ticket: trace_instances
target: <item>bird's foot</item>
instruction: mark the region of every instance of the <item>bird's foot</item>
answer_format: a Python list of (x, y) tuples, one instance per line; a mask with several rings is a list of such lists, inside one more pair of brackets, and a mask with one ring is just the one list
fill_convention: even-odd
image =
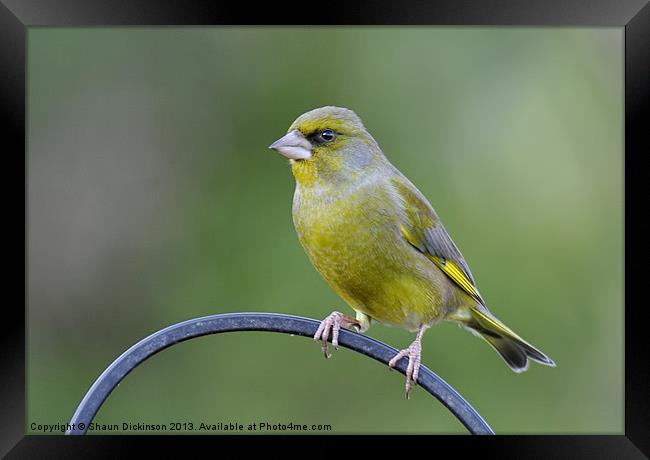
[(352, 326), (360, 328), (361, 326), (360, 322), (354, 318), (348, 316), (336, 311), (334, 311), (321, 322), (314, 336), (314, 340), (318, 341), (322, 341), (322, 349), (326, 358), (332, 357), (331, 356), (328, 351), (328, 340), (331, 332), (332, 336), (332, 344), (336, 350), (338, 347), (338, 338), (340, 329), (342, 326), (348, 328)]
[(395, 367), (402, 358), (407, 357), (408, 359), (408, 363), (406, 371), (406, 381), (405, 385), (406, 397), (408, 400), (410, 397), (410, 392), (413, 386), (417, 384), (417, 378), (418, 378), (421, 361), (421, 339), (423, 334), (427, 327), (422, 326), (414, 342), (407, 348), (402, 350), (389, 361), (389, 367), (391, 368)]

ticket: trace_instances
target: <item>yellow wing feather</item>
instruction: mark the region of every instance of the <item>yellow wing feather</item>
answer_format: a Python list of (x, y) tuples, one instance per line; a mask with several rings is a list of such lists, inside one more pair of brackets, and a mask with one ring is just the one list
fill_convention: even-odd
[(416, 188), (404, 176), (392, 181), (403, 200), (406, 222), (400, 222), (400, 230), (409, 243), (425, 255), (455, 283), (472, 298), (482, 305), (485, 304), (476, 286), (468, 266), (460, 252), (446, 231), (432, 207)]
[(484, 305), (484, 302), (476, 287), (467, 276), (459, 267), (456, 263), (450, 260), (444, 260), (437, 256), (427, 255), (445, 274), (468, 294), (478, 302)]

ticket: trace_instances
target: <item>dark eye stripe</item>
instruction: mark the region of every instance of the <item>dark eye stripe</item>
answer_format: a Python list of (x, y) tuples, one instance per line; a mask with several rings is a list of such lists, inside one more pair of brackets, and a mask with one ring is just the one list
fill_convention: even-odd
[(336, 132), (329, 128), (314, 133), (307, 137), (313, 144), (322, 144), (327, 143), (333, 141), (336, 137)]

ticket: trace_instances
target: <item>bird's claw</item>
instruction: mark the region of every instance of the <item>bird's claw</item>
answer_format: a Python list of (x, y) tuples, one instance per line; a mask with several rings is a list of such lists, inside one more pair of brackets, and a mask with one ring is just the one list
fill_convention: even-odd
[(421, 362), (421, 345), (419, 340), (415, 340), (408, 348), (402, 350), (389, 361), (389, 367), (393, 369), (402, 358), (407, 357), (408, 359), (408, 363), (406, 371), (406, 384), (405, 382), (406, 399), (410, 399), (410, 392), (414, 385), (417, 385), (417, 379), (419, 375), (419, 371)]
[(338, 347), (338, 339), (341, 327), (348, 327), (352, 326), (356, 328), (360, 328), (360, 323), (356, 320), (337, 311), (334, 311), (321, 322), (313, 338), (316, 341), (322, 341), (322, 348), (325, 358), (330, 358), (331, 356), (328, 350), (328, 341), (331, 332), (332, 335), (332, 344), (336, 350)]

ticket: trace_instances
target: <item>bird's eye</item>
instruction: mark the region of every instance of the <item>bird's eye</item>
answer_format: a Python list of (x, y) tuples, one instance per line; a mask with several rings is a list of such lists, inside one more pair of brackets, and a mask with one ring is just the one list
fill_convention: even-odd
[(323, 130), (318, 137), (323, 142), (328, 142), (332, 141), (336, 137), (335, 133), (332, 129), (326, 128), (328, 129)]

